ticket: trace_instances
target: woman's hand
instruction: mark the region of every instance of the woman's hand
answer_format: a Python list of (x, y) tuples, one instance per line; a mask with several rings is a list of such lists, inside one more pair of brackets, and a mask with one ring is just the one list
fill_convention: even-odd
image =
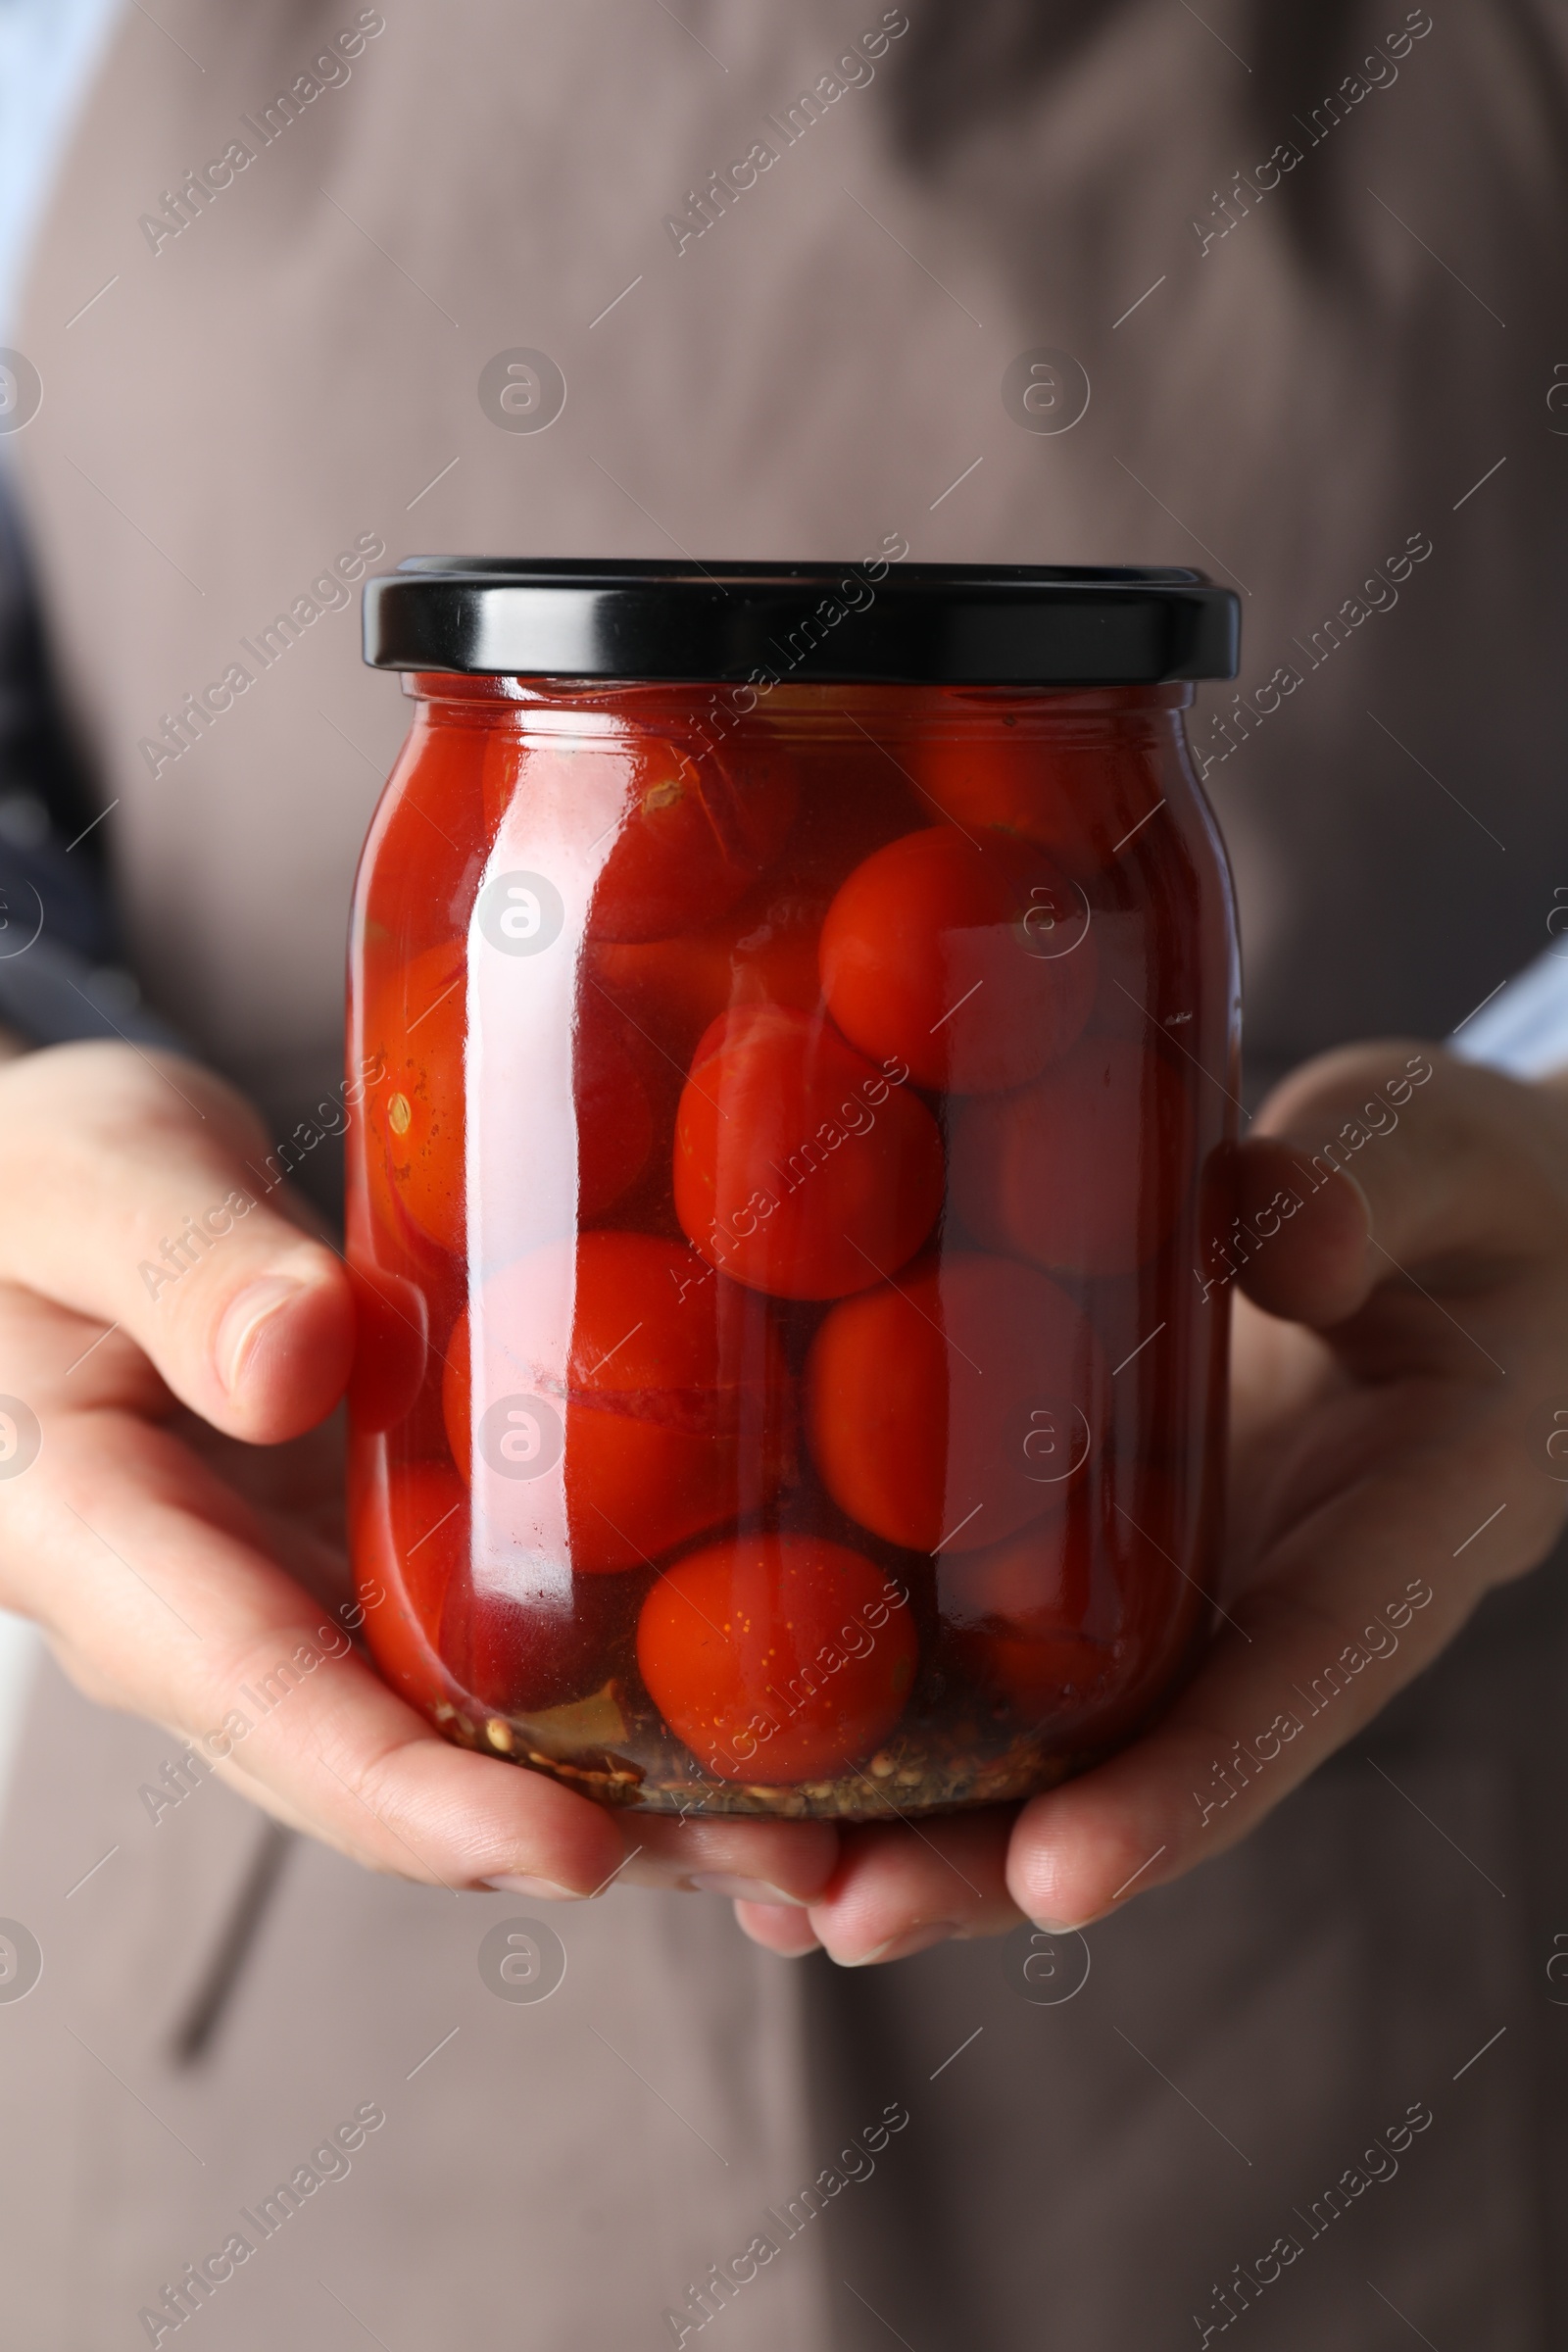
[[(354, 1306), (344, 1267), (282, 1189), (267, 1192), (265, 1134), (251, 1109), (222, 1083), (190, 1063), (119, 1046), (78, 1045), (27, 1055), (0, 1067), (0, 1602), (38, 1621), (67, 1671), (88, 1695), (200, 1740), (306, 1642), (322, 1658), (218, 1764), (220, 1776), (280, 1818), (374, 1868), (456, 1888), (494, 1885), (535, 1895), (589, 1895), (616, 1877), (804, 1900), (827, 1884), (837, 1849), (831, 1826), (616, 1817), (541, 1776), (451, 1746), (382, 1683), (341, 1637), (350, 1585), (341, 1533), (341, 1444), (329, 1421), (345, 1391), (354, 1346)], [(164, 1252), (233, 1197), (252, 1202), (219, 1239)]]
[[(1273, 1095), (1238, 1155), (1243, 1225), (1284, 1188), (1303, 1204), (1254, 1249), (1239, 1277), (1234, 1329), (1231, 1529), (1216, 1640), (1172, 1707), (1133, 1745), (1097, 1769), (1018, 1809), (913, 1830), (876, 1827), (847, 1833), (834, 1881), (807, 1913), (741, 1904), (742, 1926), (777, 1951), (803, 1951), (818, 1940), (841, 1962), (895, 1958), (944, 1936), (1002, 1932), (1026, 1917), (1046, 1927), (1082, 1927), (1232, 1845), (1439, 1654), (1488, 1592), (1543, 1559), (1568, 1512), (1568, 1461), (1547, 1453), (1555, 1430), (1568, 1456), (1568, 1083), (1526, 1086), (1431, 1052), (1432, 1074), (1396, 1116), (1380, 1091), (1405, 1068), (1411, 1048), (1401, 1044), (1343, 1050), (1307, 1064)], [(1354, 1179), (1302, 1172), (1334, 1139)]]

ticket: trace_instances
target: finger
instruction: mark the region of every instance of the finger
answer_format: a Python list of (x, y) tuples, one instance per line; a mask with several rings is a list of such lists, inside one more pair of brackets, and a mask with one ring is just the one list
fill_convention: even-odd
[(755, 1942), (780, 1956), (797, 1958), (821, 1948), (806, 1912), (794, 1906), (781, 1906), (748, 1900), (736, 1900), (735, 1917), (743, 1932)]
[(1234, 1168), (1235, 1219), (1223, 1247), (1225, 1265), (1239, 1264), (1238, 1282), (1245, 1295), (1268, 1314), (1321, 1329), (1332, 1327), (1359, 1307), (1367, 1293), (1371, 1207), (1349, 1169), (1314, 1167), (1305, 1151), (1268, 1136), (1248, 1139), (1237, 1151)]
[(824, 1895), (809, 1907), (809, 1926), (833, 1959), (843, 1966), (864, 1966), (906, 1957), (945, 1939), (1007, 1933), (1022, 1917), (1007, 1888), (1005, 1873), (1011, 1813), (998, 1809), (915, 1825), (861, 1825), (845, 1834), (839, 1869)]
[[(138, 1482), (144, 1511), (166, 1502), (179, 1516), (170, 1529), (155, 1520), (140, 1532), (117, 1494), (114, 1472), (123, 1423), (98, 1415), (101, 1506), (76, 1503), (76, 1535), (100, 1541), (107, 1568), (134, 1576), (137, 1539), (158, 1566), (141, 1591), (173, 1618), (151, 1675), (139, 1649), (95, 1609), (84, 1642), (80, 1593), (51, 1575), (46, 1592), (24, 1588), (10, 1594), (49, 1624), (68, 1669), (90, 1694), (138, 1708), (190, 1734), (195, 1724), (220, 1733), (230, 1713), (246, 1719), (242, 1737), (213, 1741), (214, 1762), (278, 1815), (379, 1866), (446, 1883), (495, 1876), (553, 1878), (567, 1891), (585, 1895), (621, 1875), (638, 1883), (803, 1904), (827, 1884), (835, 1862), (838, 1837), (831, 1823), (610, 1816), (543, 1778), (452, 1749), (394, 1700), (399, 1739), (415, 1730), (427, 1753), (403, 1754), (388, 1788), (400, 1804), (367, 1811), (368, 1776), (387, 1780), (387, 1766), (351, 1743), (346, 1754), (318, 1742), (329, 1722), (341, 1746), (346, 1722), (363, 1744), (385, 1715), (382, 1688), (356, 1659), (346, 1679), (348, 1642), (327, 1611), (302, 1632), (306, 1595), (272, 1564), (264, 1539), (285, 1539), (277, 1519), (249, 1505), (164, 1432), (144, 1432), (124, 1465)], [(535, 1857), (526, 1873), (516, 1855), (487, 1867), (442, 1821), (434, 1838), (414, 1828), (414, 1815), (441, 1803), (455, 1758), (465, 1785), (482, 1763), (491, 1815), (522, 1785)], [(168, 1636), (180, 1625), (201, 1637), (197, 1705), (184, 1683), (169, 1688)], [(277, 1719), (286, 1744), (257, 1736), (272, 1693), (281, 1688), (292, 1703)], [(182, 1548), (193, 1537), (208, 1555), (202, 1587), (180, 1573)], [(331, 1689), (335, 1714), (302, 1702), (294, 1687), (319, 1671), (315, 1697)], [(57, 1478), (82, 1441), (68, 1422), (53, 1458)], [(308, 1570), (321, 1572), (325, 1548), (307, 1535)], [(471, 1827), (481, 1848), (496, 1841), (493, 1823)], [(265, 1632), (252, 1621), (260, 1603)]]
[[(1227, 1849), (1393, 1698), (1451, 1640), (1488, 1587), (1539, 1560), (1562, 1518), (1563, 1496), (1536, 1470), (1525, 1442), (1498, 1408), (1470, 1408), (1469, 1426), (1431, 1427), (1442, 1405), (1430, 1398), (1423, 1419), (1433, 1443), (1408, 1446), (1397, 1467), (1374, 1469), (1294, 1525), (1261, 1564), (1259, 1583), (1230, 1604), (1231, 1615), (1197, 1675), (1163, 1719), (1128, 1749), (1075, 1782), (1029, 1801), (1018, 1818), (1008, 1857), (1006, 1882), (1017, 1904), (1040, 1926), (1059, 1930), (1083, 1926)], [(1369, 1409), (1363, 1396), (1345, 1399), (1347, 1450)]]
[(1292, 1075), (1266, 1102), (1253, 1130), (1295, 1147), (1309, 1186), (1324, 1187), (1335, 1172), (1352, 1177), (1369, 1203), (1370, 1235), (1360, 1297), (1410, 1260), (1446, 1260), (1450, 1279), (1471, 1279), (1477, 1266), (1518, 1261), (1561, 1247), (1568, 1218), (1568, 1107), (1549, 1093), (1403, 1041), (1342, 1050), (1313, 1060)]
[(0, 1492), (0, 1550), (7, 1599), (43, 1624), (67, 1669), (88, 1695), (170, 1726), (172, 1763), (185, 1751), (278, 1816), (370, 1867), (452, 1888), (497, 1884), (518, 1892), (585, 1897), (611, 1883), (625, 1855), (620, 1829), (609, 1813), (545, 1777), (449, 1745), (354, 1653), (339, 1620), (314, 1602), (259, 1544), (248, 1509), (165, 1431), (105, 1412), (51, 1425), (40, 1460)]
[(641, 1813), (621, 1817), (629, 1857), (623, 1873), (627, 1883), (673, 1887), (772, 1906), (804, 1907), (829, 1885), (838, 1860), (839, 1833), (832, 1823), (689, 1815), (678, 1819)]
[(51, 1049), (0, 1071), (0, 1278), (24, 1285), (136, 1343), (176, 1396), (226, 1433), (260, 1444), (291, 1437), (319, 1422), (344, 1391), (353, 1350), (354, 1313), (348, 1279), (334, 1252), (303, 1231), (255, 1115), (233, 1091), (192, 1063), (93, 1044)]
[[(324, 1464), (336, 1457), (318, 1433), (262, 1454), (224, 1439), (190, 1417), (182, 1417), (179, 1445), (171, 1426), (147, 1439), (173, 1484), (171, 1499), (250, 1550), (286, 1565), (293, 1579), (320, 1601), (327, 1616), (352, 1591), (342, 1547), (300, 1520), (301, 1505), (321, 1500)], [(612, 1815), (625, 1843), (612, 1856), (627, 1882), (802, 1906), (825, 1886), (837, 1858), (837, 1831), (832, 1823), (693, 1815), (680, 1819)], [(65, 1377), (92, 1332), (78, 1317), (24, 1292), (12, 1292), (0, 1321), (0, 1392), (19, 1384), (41, 1401), (49, 1458), (43, 1476), (62, 1459), (57, 1439), (80, 1443), (81, 1429), (123, 1425), (98, 1418), (124, 1381), (102, 1373), (108, 1349), (96, 1349), (74, 1375)], [(27, 1576), (25, 1550), (13, 1518), (10, 1576), (0, 1576), (0, 1597), (52, 1625), (58, 1644), (79, 1683), (111, 1703), (127, 1704), (117, 1659), (95, 1674), (92, 1655), (71, 1638), (71, 1587), (48, 1574)], [(296, 1827), (316, 1827), (274, 1788), (265, 1801)], [(269, 1493), (281, 1483), (289, 1510), (274, 1509)], [(94, 1509), (82, 1501), (77, 1508), (101, 1526)], [(244, 1473), (265, 1463), (266, 1481)], [(138, 1451), (133, 1468), (146, 1468)], [(15, 1383), (5, 1367), (15, 1361)]]

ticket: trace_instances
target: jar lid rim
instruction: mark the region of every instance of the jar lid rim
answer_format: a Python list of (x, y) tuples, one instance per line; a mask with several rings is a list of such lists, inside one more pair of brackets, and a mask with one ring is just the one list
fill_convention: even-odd
[(908, 563), (885, 550), (855, 564), (420, 556), (365, 584), (365, 660), (380, 669), (691, 682), (737, 681), (1075, 686), (1150, 684), (1235, 676), (1239, 658), (1239, 599), (1192, 568)]

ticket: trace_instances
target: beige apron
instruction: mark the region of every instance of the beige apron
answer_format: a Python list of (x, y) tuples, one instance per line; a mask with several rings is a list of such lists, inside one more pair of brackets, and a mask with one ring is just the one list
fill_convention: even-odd
[[(21, 336), (46, 394), (17, 453), (64, 673), (100, 780), (140, 974), (157, 1005), (262, 1100), (281, 1136), (337, 1072), (344, 915), (356, 849), (405, 721), (394, 684), (359, 669), (353, 582), (382, 550), (857, 557), (898, 533), (917, 558), (1199, 564), (1244, 592), (1245, 676), (1203, 696), (1194, 733), (1240, 871), (1253, 1079), (1329, 1041), (1396, 1027), (1441, 1034), (1535, 950), (1568, 862), (1559, 708), (1565, 441), (1554, 434), (1568, 25), (1544, 5), (1420, 11), (1125, 4), (761, 8), (756, 0), (346, 8), (169, 0), (125, 16), (52, 206)], [(1382, 2346), (1406, 2334), (1508, 2352), (1561, 2341), (1564, 2035), (1545, 1968), (1568, 1914), (1561, 1870), (1563, 1606), (1546, 1577), (1494, 1604), (1455, 1654), (1240, 1853), (1093, 1934), (1090, 1982), (1054, 2006), (1024, 1998), (1026, 1936), (851, 1977), (756, 1955), (712, 1905), (625, 1893), (556, 1919), (569, 1968), (547, 2003), (505, 2001), (478, 1973), (481, 1938), (519, 1907), (375, 1882), (299, 1843), (282, 1860), (239, 1801), (206, 1787), (153, 1823), (139, 1795), (170, 1742), (45, 1688), (0, 1861), (0, 1911), (30, 1923), (47, 1955), (38, 1990), (0, 2016), (0, 2330), (40, 2352), (112, 2344), (366, 2102), (387, 2119), (195, 2312), (203, 2340), (227, 2347), (503, 2340), (542, 2352), (696, 2339), (748, 2347), (1145, 2346), (1238, 2330), (1261, 2347)], [(480, 400), (486, 365), (519, 349), (549, 354), (567, 396), (544, 430), (515, 431)], [(1012, 364), (1047, 351), (1057, 425), (1003, 394)], [(909, 2118), (865, 2164), (845, 2152), (891, 2104)]]

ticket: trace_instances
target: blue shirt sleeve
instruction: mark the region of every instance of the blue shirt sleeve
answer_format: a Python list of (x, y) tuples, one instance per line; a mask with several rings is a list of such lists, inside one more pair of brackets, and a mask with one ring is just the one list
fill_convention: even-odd
[[(0, 466), (0, 1021), (39, 1045), (97, 1035), (177, 1048), (179, 1040), (141, 1004), (135, 981), (119, 963), (119, 943), (90, 795), (79, 774), (55, 691), (24, 545)], [(68, 135), (123, 0), (0, 0), (0, 347), (6, 346), (29, 249)], [(0, 462), (6, 448), (6, 410), (0, 403)]]
[(8, 340), (28, 250), (67, 135), (123, 0), (0, 0), (0, 345)]
[(1449, 1051), (1459, 1058), (1522, 1079), (1534, 1079), (1568, 1065), (1568, 934), (1564, 936), (1500, 988), (1459, 1025), (1447, 1042)]

